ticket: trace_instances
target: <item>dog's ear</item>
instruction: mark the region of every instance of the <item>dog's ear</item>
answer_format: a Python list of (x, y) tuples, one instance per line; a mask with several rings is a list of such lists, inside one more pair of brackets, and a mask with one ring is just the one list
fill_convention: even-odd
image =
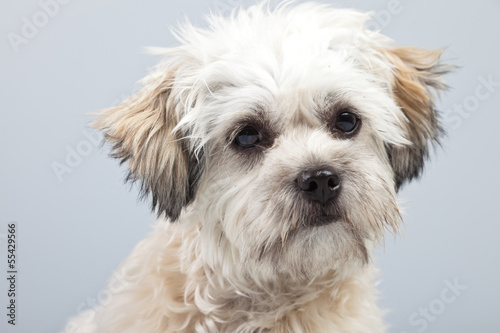
[(184, 136), (180, 131), (173, 131), (182, 116), (182, 103), (174, 98), (172, 93), (176, 74), (175, 70), (168, 72), (158, 72), (147, 77), (143, 87), (138, 93), (127, 99), (117, 106), (104, 110), (93, 124), (95, 128), (100, 129), (104, 134), (104, 140), (112, 145), (111, 156), (120, 159), (122, 163), (128, 163), (128, 169), (127, 181), (140, 183), (141, 198), (147, 197), (151, 193), (152, 201), (152, 208), (160, 215), (164, 213), (171, 221), (175, 221), (181, 213), (182, 208), (193, 201), (201, 171), (200, 154), (195, 155), (191, 152)]
[(442, 75), (448, 72), (451, 66), (440, 64), (441, 50), (427, 51), (411, 48), (393, 48), (384, 50), (384, 54), (392, 64), (393, 68), (392, 77), (392, 91), (394, 99), (401, 109), (407, 120), (402, 126), (407, 138), (412, 144), (404, 146), (387, 145), (387, 151), (395, 176), (396, 188), (398, 189), (406, 182), (420, 176), (425, 161), (429, 154), (429, 145), (437, 143), (443, 131), (439, 123), (438, 115), (434, 107), (435, 94), (446, 87), (442, 80)]

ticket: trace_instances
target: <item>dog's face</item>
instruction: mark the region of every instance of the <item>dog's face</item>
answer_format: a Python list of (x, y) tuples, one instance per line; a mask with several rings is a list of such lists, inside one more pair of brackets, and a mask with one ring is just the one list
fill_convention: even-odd
[(372, 245), (381, 240), (386, 229), (397, 230), (400, 222), (396, 193), (401, 184), (419, 175), (430, 143), (436, 140), (440, 132), (430, 90), (444, 88), (439, 77), (446, 69), (438, 63), (440, 52), (388, 47), (386, 37), (364, 28), (369, 16), (355, 12), (308, 4), (269, 11), (258, 6), (243, 12), (230, 19), (212, 18), (210, 30), (198, 30), (188, 26), (181, 32), (183, 45), (163, 52), (166, 58), (148, 78), (142, 91), (117, 107), (105, 111), (96, 123), (113, 145), (113, 155), (130, 164), (129, 180), (140, 182), (143, 195), (151, 194), (154, 209), (174, 222), (184, 213), (192, 223), (199, 223), (205, 261), (217, 269), (267, 278), (283, 274), (298, 278), (312, 278), (328, 270), (347, 271), (368, 262)]

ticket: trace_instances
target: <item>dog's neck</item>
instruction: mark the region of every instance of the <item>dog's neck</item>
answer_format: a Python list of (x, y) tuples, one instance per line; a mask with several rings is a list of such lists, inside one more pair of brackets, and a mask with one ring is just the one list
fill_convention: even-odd
[[(263, 328), (271, 332), (323, 332), (318, 328), (331, 327), (330, 332), (338, 330), (346, 321), (357, 320), (358, 313), (363, 313), (363, 308), (369, 307), (376, 310), (373, 281), (373, 268), (367, 265), (348, 275), (330, 271), (309, 280), (302, 280), (287, 276), (280, 276), (272, 280), (256, 279), (257, 274), (236, 274), (225, 271), (223, 265), (216, 267), (207, 264), (207, 255), (200, 244), (200, 229), (196, 225), (188, 229), (170, 225), (166, 232), (176, 244), (172, 244), (177, 252), (182, 278), (186, 282), (184, 290), (178, 290), (178, 297), (185, 300), (185, 304), (189, 304), (199, 310), (200, 318), (191, 320), (203, 320), (207, 326), (211, 317), (219, 332), (232, 332), (236, 331), (253, 332)], [(243, 329), (232, 325), (246, 325)], [(173, 236), (172, 233), (179, 233), (183, 236)], [(329, 326), (324, 322), (331, 322)], [(231, 263), (233, 269), (236, 265)]]
[[(180, 332), (184, 333), (201, 332), (240, 332), (244, 333), (265, 332), (275, 333), (298, 332), (330, 333), (335, 332), (383, 332), (382, 315), (375, 302), (376, 293), (373, 282), (373, 268), (367, 265), (350, 275), (341, 277), (332, 272), (308, 281), (301, 281), (283, 277), (273, 281), (258, 281), (249, 277), (229, 278), (232, 272), (224, 272), (224, 267), (217, 269), (207, 264), (207, 256), (200, 242), (200, 227), (177, 223), (172, 224), (159, 222), (151, 236), (139, 244), (109, 284), (113, 301), (103, 306), (96, 319), (103, 324), (101, 332)], [(132, 313), (136, 316), (115, 318), (117, 313)]]

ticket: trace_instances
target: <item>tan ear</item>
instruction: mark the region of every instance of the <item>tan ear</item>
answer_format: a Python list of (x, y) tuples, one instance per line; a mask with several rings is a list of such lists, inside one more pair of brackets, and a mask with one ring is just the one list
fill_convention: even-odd
[(180, 133), (172, 131), (180, 120), (180, 112), (176, 110), (177, 106), (171, 95), (175, 72), (157, 73), (149, 76), (145, 85), (138, 93), (122, 102), (120, 105), (104, 110), (100, 116), (92, 125), (96, 128), (103, 131), (105, 140), (112, 145), (111, 156), (120, 159), (122, 163), (128, 162), (129, 172), (127, 176), (127, 181), (140, 183), (141, 198), (152, 195), (152, 207), (160, 215), (164, 212), (172, 221), (177, 219), (183, 207), (191, 202), (194, 196), (201, 170), (198, 161), (188, 150), (188, 146)]
[(390, 146), (387, 149), (395, 175), (397, 189), (405, 182), (420, 176), (425, 161), (429, 154), (429, 145), (438, 142), (439, 138), (444, 132), (439, 123), (439, 118), (434, 107), (435, 93), (447, 87), (442, 80), (442, 75), (448, 72), (451, 67), (440, 63), (441, 50), (426, 51), (413, 48), (392, 48), (384, 51), (385, 55), (393, 65), (393, 80), (392, 84), (393, 94), (395, 100), (408, 120), (403, 126), (411, 145), (402, 147)]

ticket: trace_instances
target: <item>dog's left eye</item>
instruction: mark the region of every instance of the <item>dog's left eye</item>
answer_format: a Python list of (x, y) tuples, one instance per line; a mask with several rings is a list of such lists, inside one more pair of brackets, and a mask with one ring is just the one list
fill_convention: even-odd
[(344, 133), (349, 134), (353, 133), (357, 128), (359, 123), (359, 118), (354, 114), (351, 112), (345, 111), (340, 113), (337, 117), (335, 124), (335, 129), (339, 130)]
[(254, 147), (260, 143), (262, 139), (262, 135), (261, 134), (255, 127), (251, 126), (246, 126), (236, 135), (235, 142), (236, 144), (244, 148), (250, 148)]

